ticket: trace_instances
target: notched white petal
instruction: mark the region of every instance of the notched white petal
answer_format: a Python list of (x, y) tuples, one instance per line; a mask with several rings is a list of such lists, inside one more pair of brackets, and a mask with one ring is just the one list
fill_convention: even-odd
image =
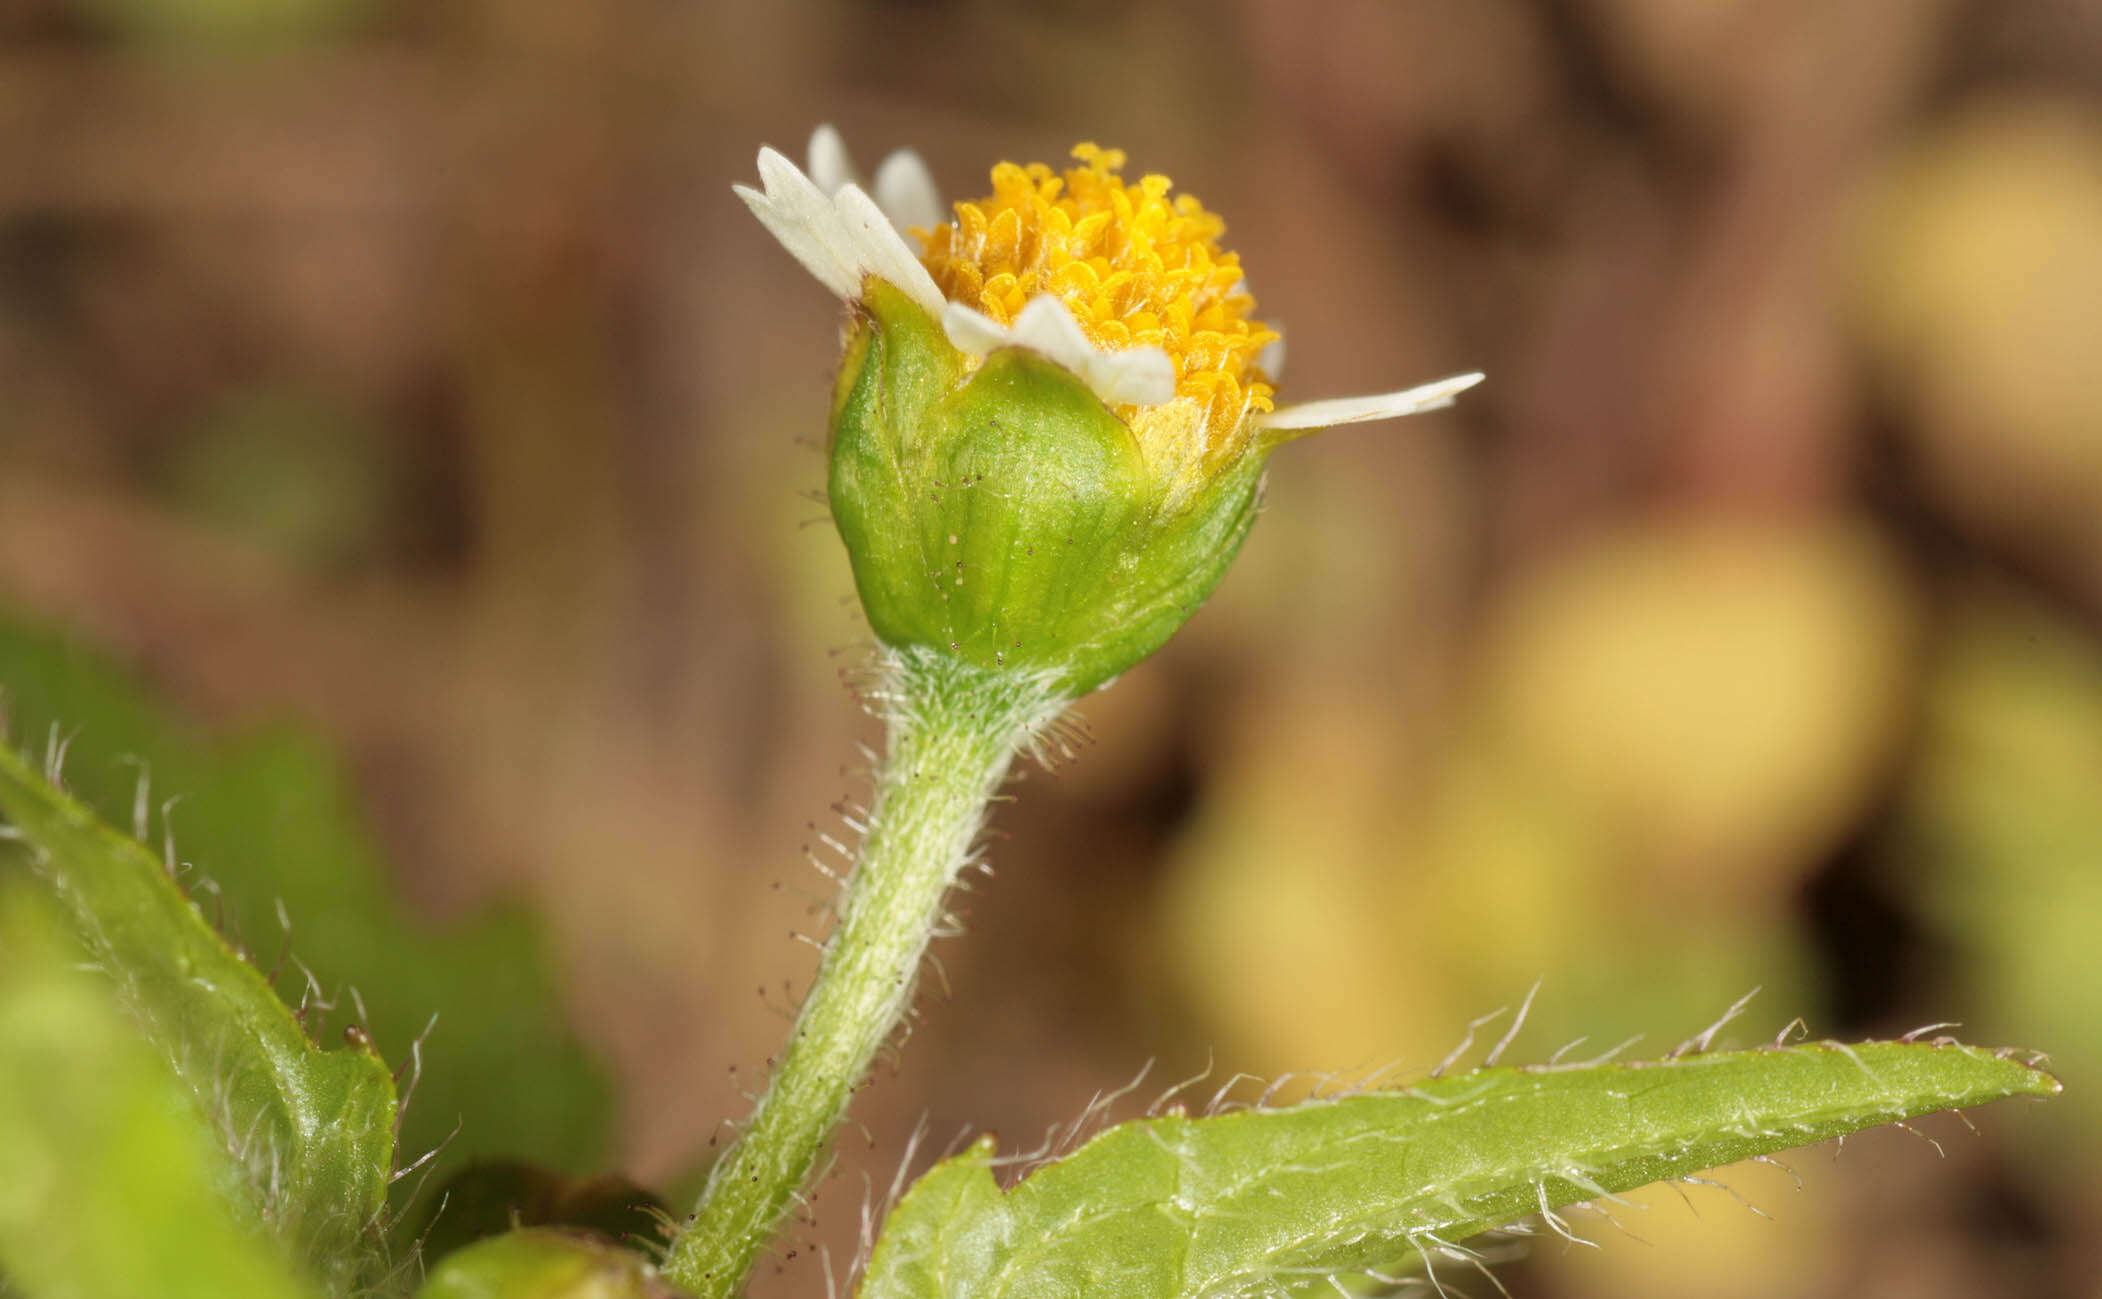
[(818, 280), (839, 297), (851, 299), (860, 293), (860, 275), (841, 258), (837, 241), (823, 237), (820, 227), (837, 223), (829, 203), (819, 212), (804, 204), (783, 200), (738, 184), (732, 188), (774, 237)]
[(807, 175), (783, 154), (769, 146), (762, 146), (757, 157), (757, 167), (768, 197), (778, 202), (792, 201), (804, 205), (822, 204), (829, 200), (829, 195), (818, 189)]
[(913, 150), (899, 150), (886, 158), (878, 168), (873, 187), (873, 196), (879, 206), (901, 232), (917, 228), (930, 230), (944, 221), (939, 191), (925, 162)]
[[(754, 211), (813, 274), (843, 297), (852, 298), (859, 295), (861, 277), (867, 268), (829, 195), (822, 193), (794, 164), (776, 150), (762, 147), (757, 161), (772, 219), (755, 207)], [(810, 244), (821, 250), (831, 270), (821, 269), (801, 251)], [(802, 237), (783, 232), (800, 230)]]
[[(842, 182), (832, 194), (774, 149), (761, 148), (757, 165), (765, 188), (764, 194), (741, 185), (732, 188), (791, 254), (836, 295), (851, 302), (862, 295), (864, 277), (872, 274), (898, 287), (926, 311), (938, 315), (945, 302), (933, 280), (894, 225), (869, 195), (855, 184)], [(828, 180), (852, 168), (836, 134), (821, 126), (812, 139), (813, 169)]]
[(1254, 417), (1259, 428), (1283, 431), (1307, 431), (1346, 424), (1400, 417), (1451, 406), (1457, 395), (1481, 382), (1485, 376), (1479, 371), (1443, 379), (1398, 392), (1318, 401), (1287, 406)]
[(900, 289), (931, 315), (939, 315), (945, 307), (945, 299), (936, 283), (877, 204), (860, 187), (850, 184), (841, 188), (834, 201), (841, 222), (855, 239), (865, 269)]
[(844, 185), (860, 182), (842, 135), (830, 123), (815, 127), (808, 148), (808, 175), (815, 187), (827, 195), (835, 194)]

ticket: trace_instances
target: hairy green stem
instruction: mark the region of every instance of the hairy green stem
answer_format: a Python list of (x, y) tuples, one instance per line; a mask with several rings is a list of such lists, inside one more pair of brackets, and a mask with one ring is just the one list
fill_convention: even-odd
[(767, 1089), (738, 1139), (713, 1167), (693, 1218), (668, 1251), (666, 1278), (701, 1299), (728, 1299), (740, 1291), (774, 1230), (814, 1171), (855, 1090), (908, 1006), (922, 955), (943, 914), (943, 897), (971, 858), (987, 809), (1015, 754), (1064, 708), (1067, 699), (1049, 675), (987, 671), (929, 651), (909, 650), (887, 654), (879, 702), (888, 724), (887, 753), (877, 774), (875, 807), (819, 968)]

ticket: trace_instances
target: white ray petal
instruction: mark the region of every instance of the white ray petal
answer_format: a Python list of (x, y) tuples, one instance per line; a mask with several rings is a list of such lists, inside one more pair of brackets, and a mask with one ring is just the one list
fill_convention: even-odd
[(1038, 352), (1086, 378), (1099, 351), (1062, 300), (1051, 294), (1038, 294), (1029, 301), (1016, 316), (1011, 332), (1015, 343)]
[[(804, 173), (778, 151), (762, 147), (758, 157), (758, 167), (775, 220), (767, 224), (781, 238), (781, 226), (800, 227), (838, 268), (838, 275), (828, 276), (806, 260), (805, 265), (830, 287), (841, 274), (853, 287), (841, 294), (850, 299), (859, 295), (861, 278), (868, 268), (856, 245), (857, 241), (842, 221), (832, 197), (819, 190)], [(789, 238), (782, 239), (794, 253), (797, 247)]]
[(1043, 293), (1026, 304), (1011, 329), (963, 303), (949, 302), (940, 316), (950, 342), (960, 350), (981, 357), (1004, 347), (1023, 347), (1058, 363), (1078, 376), (1107, 405), (1154, 405), (1173, 399), (1175, 383), (1173, 361), (1163, 349), (1149, 345), (1108, 352), (1095, 346), (1061, 300)]
[[(761, 148), (757, 167), (765, 187), (764, 194), (741, 185), (732, 188), (791, 254), (838, 296), (851, 302), (862, 295), (865, 276), (873, 274), (901, 289), (920, 307), (937, 315), (945, 304), (939, 289), (891, 221), (867, 193), (852, 183), (842, 183), (835, 194), (829, 194), (777, 150)], [(812, 141), (814, 164), (822, 174), (846, 168), (843, 145), (821, 128)]]
[(939, 315), (945, 308), (945, 299), (936, 283), (877, 204), (858, 186), (849, 184), (841, 188), (833, 201), (843, 226), (853, 235), (865, 269), (903, 291), (931, 315)]
[(943, 309), (941, 320), (950, 342), (959, 350), (980, 358), (1001, 347), (1014, 345), (1014, 341), (1005, 327), (987, 315), (961, 302), (951, 301)]
[(1113, 352), (1098, 352), (1088, 376), (1089, 385), (1106, 404), (1158, 405), (1174, 399), (1176, 379), (1173, 361), (1165, 350), (1157, 346), (1142, 345)]
[(834, 195), (844, 185), (860, 182), (842, 135), (828, 122), (814, 129), (808, 148), (808, 175), (814, 186), (827, 195)]
[(926, 163), (916, 152), (908, 149), (894, 152), (878, 167), (872, 192), (878, 204), (901, 232), (916, 228), (930, 229), (944, 222), (944, 212), (938, 188)]
[(1311, 430), (1347, 424), (1399, 417), (1452, 406), (1455, 396), (1481, 382), (1485, 376), (1478, 371), (1451, 377), (1398, 392), (1318, 401), (1287, 406), (1254, 417), (1258, 427), (1274, 430)]
[(827, 202), (821, 212), (775, 199), (745, 186), (739, 185), (732, 188), (781, 244), (828, 289), (843, 299), (852, 299), (861, 292), (861, 274), (844, 263), (833, 245), (819, 236), (814, 228), (815, 221), (836, 225), (837, 217)]
[(782, 153), (768, 146), (760, 149), (757, 158), (757, 167), (767, 196), (776, 202), (792, 201), (800, 205), (828, 204), (831, 196), (814, 185), (809, 177)]

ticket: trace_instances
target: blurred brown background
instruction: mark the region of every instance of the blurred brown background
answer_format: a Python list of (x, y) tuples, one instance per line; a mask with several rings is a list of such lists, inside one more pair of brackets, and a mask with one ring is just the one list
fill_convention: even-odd
[[(863, 788), (857, 745), (876, 739), (837, 681), (865, 634), (815, 488), (838, 309), (729, 195), (763, 142), (796, 154), (815, 123), (838, 122), (865, 163), (910, 144), (960, 197), (1000, 158), (1057, 160), (1079, 138), (1120, 146), (1224, 214), (1263, 307), (1291, 336), (1285, 400), (1370, 391), (1479, 367), (1491, 380), (1451, 414), (1327, 434), (1277, 457), (1265, 519), (1214, 602), (1167, 651), (1082, 708), (1098, 741), (1075, 765), (1022, 783), (908, 1045), (864, 1096), (810, 1238), (850, 1251), (866, 1174), (882, 1185), (921, 1114), (939, 1143), (974, 1125), (1018, 1148), (1157, 1058), (1146, 1092), (1191, 1073), (1434, 1065), (1471, 1019), (1545, 982), (1516, 1059), (1643, 1033), (1661, 1051), (1761, 984), (1734, 1040), (1760, 1041), (1800, 1014), (1816, 1036), (1882, 1034), (1957, 1019), (1970, 1039), (2051, 1049), (2068, 1098), (1926, 1125), (1948, 1157), (1899, 1132), (1816, 1152), (1728, 1178), (1772, 1223), (1703, 1188), (1645, 1196), (1595, 1252), (1545, 1244), (1504, 1277), (1520, 1296), (2101, 1294), (2102, 793), (2102, 6), (2087, 0), (1307, 0), (1003, 5), (984, 0), (5, 0), (0, 3), (0, 607), (116, 657), (221, 733), (296, 717), (341, 748), (401, 891), (439, 925), (521, 896), (547, 917), (574, 1023), (618, 1080), (612, 1163), (660, 1185), (686, 1178), (783, 1031), (824, 880), (799, 859)], [(823, 1281), (804, 1247), (758, 1293), (811, 1295)]]

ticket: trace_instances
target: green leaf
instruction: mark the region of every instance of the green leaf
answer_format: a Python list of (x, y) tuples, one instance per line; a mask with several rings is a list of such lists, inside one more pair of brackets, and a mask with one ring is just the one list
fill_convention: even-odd
[(995, 1183), (990, 1139), (932, 1169), (904, 1198), (886, 1224), (860, 1292), (864, 1299), (1013, 1299), (1098, 1294), (1128, 1299), (1187, 1299), (1308, 1292), (1336, 1277), (1388, 1272), (1436, 1248), (1548, 1209), (1929, 1112), (2060, 1090), (2053, 1077), (2017, 1059), (1960, 1044), (1820, 1043), (1757, 1051), (1701, 1054), (1649, 1063), (1537, 1069), (1486, 1068), (1410, 1088), (1194, 1119), (1175, 1114), (1116, 1126), (1003, 1192)]
[(113, 981), (118, 997), (174, 1068), (243, 1175), (233, 1188), (332, 1292), (345, 1292), (381, 1266), (378, 1222), (392, 1170), (396, 1092), (388, 1069), (367, 1044), (326, 1052), (316, 1046), (259, 972), (224, 942), (155, 856), (46, 782), (9, 747), (0, 743), (0, 809), (26, 844), (30, 861), (65, 904), (89, 956)]
[(124, 1020), (106, 988), (78, 971), (79, 950), (63, 938), (45, 903), (17, 889), (0, 893), (0, 1107), (0, 1267), (37, 1299), (101, 1299), (106, 1296), (152, 1296), (156, 1299), (310, 1299), (314, 1292), (296, 1275), (254, 1216), (220, 1194), (224, 1166), (176, 1080)]
[[(308, 734), (281, 727), (221, 739), (157, 703), (105, 658), (0, 613), (0, 698), (18, 740), (40, 739), (53, 731), (72, 738), (64, 776), (74, 795), (115, 824), (131, 824), (140, 782), (150, 776), (151, 800), (174, 798), (171, 836), (180, 859), (197, 864), (219, 890), (210, 904), (215, 924), (272, 966), (287, 946), (332, 996), (356, 988), (361, 1023), (387, 1060), (401, 1062), (428, 1027), (424, 1071), (401, 1118), (400, 1147), (405, 1164), (444, 1144), (430, 1168), (433, 1185), (476, 1156), (520, 1157), (574, 1175), (597, 1170), (607, 1152), (611, 1098), (608, 1081), (564, 1020), (540, 920), (522, 905), (501, 903), (439, 926), (412, 912), (393, 893), (385, 864), (362, 821), (340, 760)], [(287, 962), (279, 990), (296, 998), (298, 971)], [(280, 913), (292, 923), (289, 938), (280, 932)]]

